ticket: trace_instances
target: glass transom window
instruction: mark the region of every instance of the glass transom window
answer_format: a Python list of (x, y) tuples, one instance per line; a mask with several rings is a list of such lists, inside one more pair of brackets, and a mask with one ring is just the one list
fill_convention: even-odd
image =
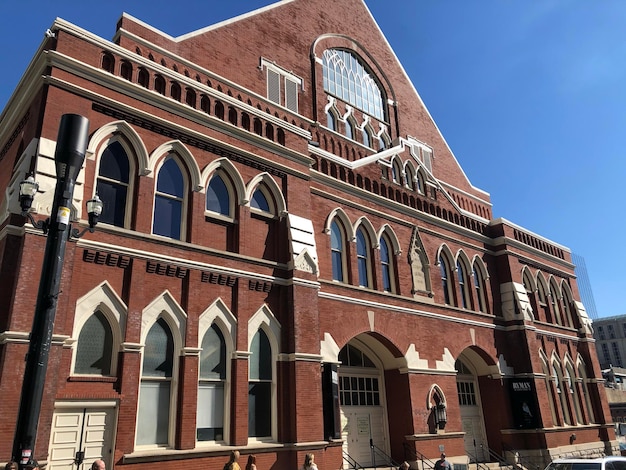
[(366, 69), (364, 65), (356, 55), (347, 50), (333, 49), (326, 49), (323, 54), (323, 82), (325, 90), (366, 113), (382, 121), (384, 120), (383, 97), (379, 86), (375, 79)]

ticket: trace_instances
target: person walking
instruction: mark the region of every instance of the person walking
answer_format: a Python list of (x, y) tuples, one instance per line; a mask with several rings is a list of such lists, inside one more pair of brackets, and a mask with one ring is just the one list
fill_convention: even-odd
[(446, 457), (445, 453), (441, 453), (440, 459), (436, 462), (435, 461), (434, 470), (452, 470), (452, 466), (450, 462), (446, 459)]

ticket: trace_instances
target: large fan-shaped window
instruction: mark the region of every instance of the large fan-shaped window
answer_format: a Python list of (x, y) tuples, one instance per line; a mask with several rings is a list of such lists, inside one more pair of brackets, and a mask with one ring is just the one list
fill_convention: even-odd
[(383, 94), (379, 85), (363, 63), (355, 54), (347, 50), (333, 49), (326, 49), (323, 54), (323, 81), (325, 90), (368, 114), (380, 120), (384, 120)]

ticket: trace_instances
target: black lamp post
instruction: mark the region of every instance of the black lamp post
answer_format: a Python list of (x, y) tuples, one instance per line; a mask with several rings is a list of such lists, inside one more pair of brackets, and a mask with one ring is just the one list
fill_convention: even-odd
[(23, 215), (27, 217), (35, 227), (42, 229), (47, 235), (42, 271), (27, 358), (13, 448), (13, 460), (18, 462), (20, 470), (37, 465), (33, 455), (36, 437), (56, 311), (65, 252), (66, 242), (70, 236), (81, 236), (88, 229), (92, 232), (102, 209), (102, 202), (96, 197), (88, 202), (89, 220), (89, 228), (80, 233), (71, 229), (70, 221), (71, 205), (76, 179), (84, 161), (88, 138), (89, 121), (85, 117), (74, 114), (67, 114), (62, 116), (58, 133), (55, 160), (57, 178), (51, 215), (47, 221), (36, 222), (28, 212), (38, 188), (32, 175), (20, 184), (20, 203)]

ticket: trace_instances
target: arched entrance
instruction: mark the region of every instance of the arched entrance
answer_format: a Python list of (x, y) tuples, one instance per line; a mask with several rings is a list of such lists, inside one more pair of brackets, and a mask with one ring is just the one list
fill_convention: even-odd
[(341, 364), (338, 369), (339, 377), (339, 389), (342, 438), (344, 442), (343, 449), (350, 457), (363, 467), (372, 467), (386, 463), (385, 455), (389, 455), (389, 437), (382, 362), (372, 349), (359, 339), (354, 339), (339, 352), (339, 360)]
[(469, 458), (470, 462), (485, 462), (489, 460), (489, 450), (486, 436), (484, 416), (477, 377), (477, 355), (469, 353), (469, 349), (460, 355), (455, 364), (455, 368), (457, 371), (457, 392), (464, 435), (465, 451)]

